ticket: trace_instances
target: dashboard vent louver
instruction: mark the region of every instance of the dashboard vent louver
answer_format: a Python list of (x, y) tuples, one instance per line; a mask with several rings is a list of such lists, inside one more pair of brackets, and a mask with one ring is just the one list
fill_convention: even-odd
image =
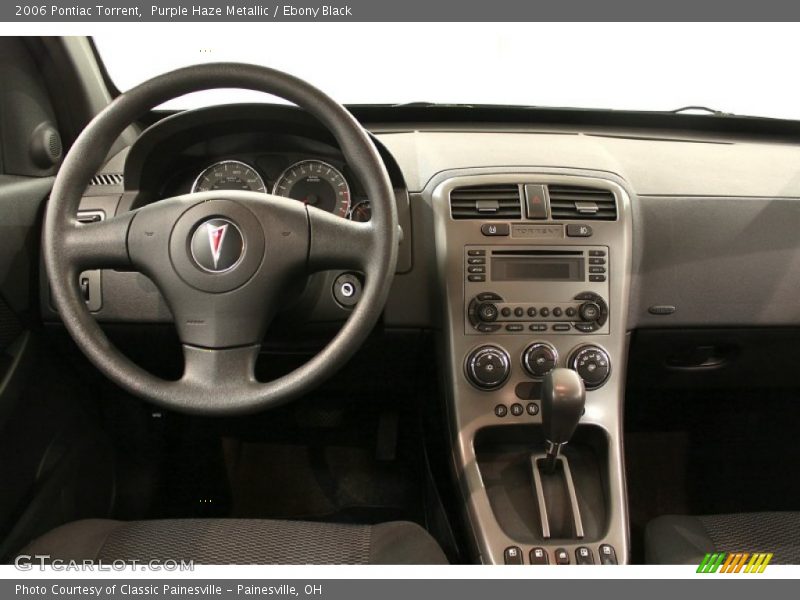
[(614, 194), (608, 190), (597, 188), (557, 185), (549, 185), (549, 194), (552, 220), (606, 220), (611, 221), (616, 220), (617, 216), (616, 202)]
[(521, 200), (520, 187), (516, 184), (499, 184), (497, 185), (480, 185), (454, 188), (450, 193), (450, 206), (453, 219), (521, 219)]
[(123, 182), (123, 175), (120, 173), (105, 173), (95, 175), (90, 181), (90, 185), (94, 186), (109, 185), (121, 185)]

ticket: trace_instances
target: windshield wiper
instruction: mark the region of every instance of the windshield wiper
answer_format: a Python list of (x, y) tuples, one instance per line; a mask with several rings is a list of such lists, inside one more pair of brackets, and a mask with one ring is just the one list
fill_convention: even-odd
[(729, 113), (713, 109), (705, 106), (695, 105), (691, 105), (668, 111), (674, 114), (704, 114), (716, 116), (721, 116), (725, 117), (730, 116), (736, 116), (732, 113)]

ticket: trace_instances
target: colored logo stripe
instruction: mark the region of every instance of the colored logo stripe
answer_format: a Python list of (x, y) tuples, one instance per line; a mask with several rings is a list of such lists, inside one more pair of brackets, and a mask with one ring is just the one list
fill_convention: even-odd
[(696, 570), (697, 573), (763, 573), (765, 569), (773, 557), (773, 553), (738, 553), (707, 553)]

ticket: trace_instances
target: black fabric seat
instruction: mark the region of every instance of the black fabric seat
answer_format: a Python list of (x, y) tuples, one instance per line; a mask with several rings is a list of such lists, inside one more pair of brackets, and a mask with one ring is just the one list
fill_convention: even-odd
[(410, 522), (393, 522), (375, 525), (357, 525), (310, 522), (246, 519), (177, 519), (128, 522), (105, 520), (81, 520), (63, 525), (34, 540), (20, 555), (50, 555), (50, 559), (70, 560), (141, 561), (192, 560), (197, 564), (446, 564), (447, 560), (437, 543), (422, 527)]
[(800, 512), (763, 512), (702, 516), (661, 516), (648, 523), (645, 534), (645, 556), (647, 564), (700, 564), (706, 553), (721, 552), (755, 552), (774, 553), (771, 564), (800, 564)]

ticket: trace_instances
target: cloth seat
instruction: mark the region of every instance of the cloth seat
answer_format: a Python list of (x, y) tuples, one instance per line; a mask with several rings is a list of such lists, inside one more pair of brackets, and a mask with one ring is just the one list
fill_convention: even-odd
[(706, 553), (721, 552), (774, 553), (770, 564), (800, 564), (800, 512), (760, 512), (701, 516), (661, 516), (648, 523), (645, 533), (645, 559), (648, 564), (700, 564)]
[(175, 519), (126, 522), (94, 519), (77, 521), (59, 527), (32, 541), (20, 555), (50, 555), (50, 560), (57, 559), (67, 561), (96, 560), (111, 561), (192, 560), (197, 564), (447, 564), (447, 559), (435, 540), (421, 526), (408, 522), (393, 522), (374, 525), (358, 525), (315, 522), (248, 519)]

